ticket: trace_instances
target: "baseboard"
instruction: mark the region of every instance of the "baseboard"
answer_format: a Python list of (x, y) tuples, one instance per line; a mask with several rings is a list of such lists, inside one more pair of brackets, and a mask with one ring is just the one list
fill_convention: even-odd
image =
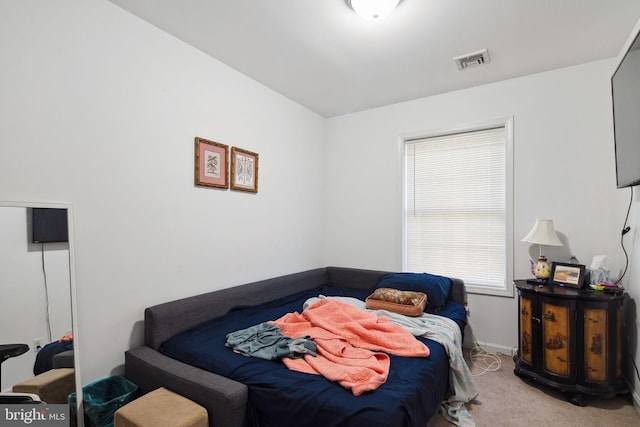
[(509, 347), (490, 343), (482, 342), (481, 341), (476, 343), (472, 342), (466, 342), (466, 340), (463, 344), (463, 348), (468, 349), (472, 349), (476, 345), (480, 347), (487, 352), (494, 353), (500, 353), (509, 356), (513, 356), (518, 348), (514, 347)]
[(469, 317), (468, 322), (464, 333), (464, 337), (462, 345), (463, 349), (471, 349), (475, 346), (478, 346), (488, 353), (500, 353), (509, 356), (515, 355), (517, 351), (517, 345), (510, 347), (498, 344), (491, 343), (484, 341), (478, 340), (476, 335), (474, 333), (475, 328)]
[(632, 390), (630, 392), (634, 408), (640, 417), (640, 396), (636, 391)]

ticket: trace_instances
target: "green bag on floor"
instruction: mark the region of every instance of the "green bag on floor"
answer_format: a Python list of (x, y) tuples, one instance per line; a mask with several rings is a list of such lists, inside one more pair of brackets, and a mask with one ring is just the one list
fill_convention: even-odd
[[(82, 388), (83, 396), (83, 403), (85, 422), (88, 420), (91, 427), (113, 427), (114, 423), (114, 414), (119, 408), (136, 399), (140, 393), (138, 386), (125, 378), (121, 376), (114, 376), (100, 379), (86, 385)], [(75, 392), (69, 395), (69, 404), (74, 415), (76, 415), (77, 397)]]

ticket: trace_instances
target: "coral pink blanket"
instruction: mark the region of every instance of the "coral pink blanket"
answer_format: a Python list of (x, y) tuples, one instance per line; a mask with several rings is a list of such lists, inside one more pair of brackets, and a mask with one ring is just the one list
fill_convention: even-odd
[(401, 356), (418, 357), (429, 357), (429, 348), (400, 326), (390, 323), (386, 317), (380, 317), (342, 302), (331, 299), (322, 299), (300, 313), (295, 312), (287, 314), (273, 322), (285, 336), (292, 337), (310, 336), (317, 345), (317, 357), (307, 355), (299, 359), (282, 359), (289, 369), (312, 374), (319, 374), (351, 390), (354, 395), (359, 395), (364, 392), (376, 389), (386, 381), (389, 369), (390, 361), (388, 354), (371, 351), (375, 350)]

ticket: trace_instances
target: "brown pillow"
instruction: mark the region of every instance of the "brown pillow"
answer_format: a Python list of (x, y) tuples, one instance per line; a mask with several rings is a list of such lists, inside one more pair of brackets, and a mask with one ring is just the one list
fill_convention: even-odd
[(390, 288), (378, 288), (365, 300), (367, 309), (379, 310), (379, 309), (410, 316), (420, 316), (424, 310), (427, 302), (427, 295), (421, 292), (409, 291), (402, 291)]

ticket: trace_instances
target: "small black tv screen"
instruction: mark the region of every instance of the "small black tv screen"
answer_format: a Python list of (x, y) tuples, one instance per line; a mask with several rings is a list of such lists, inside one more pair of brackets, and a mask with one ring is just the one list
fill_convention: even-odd
[(39, 243), (68, 242), (68, 232), (67, 209), (49, 208), (32, 208), (32, 243)]
[(611, 78), (613, 102), (615, 153), (617, 188), (631, 187), (640, 184), (640, 34), (637, 35)]

